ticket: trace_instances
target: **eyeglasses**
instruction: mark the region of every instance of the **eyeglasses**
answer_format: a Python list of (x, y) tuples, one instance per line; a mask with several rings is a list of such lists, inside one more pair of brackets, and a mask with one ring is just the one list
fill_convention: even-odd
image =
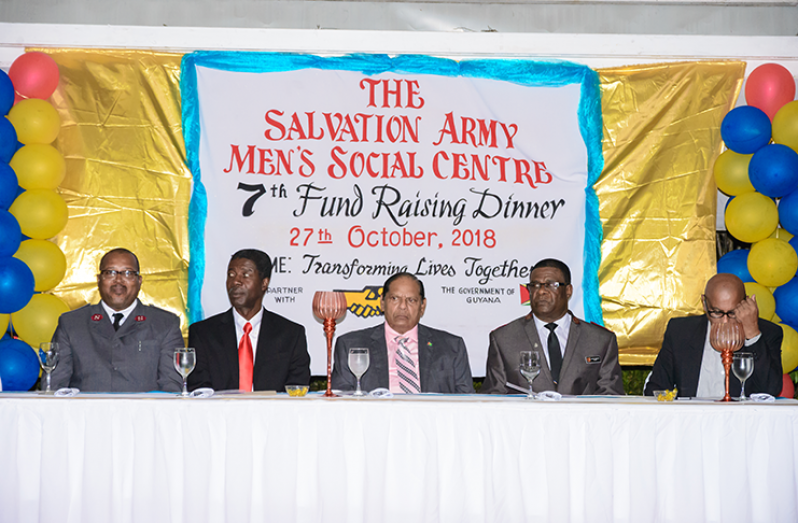
[(525, 285), (530, 293), (541, 288), (545, 288), (550, 291), (556, 292), (560, 286), (565, 286), (569, 284), (562, 282), (531, 282)]
[(708, 310), (707, 313), (711, 318), (718, 319), (722, 318), (726, 316), (731, 319), (735, 319), (735, 310), (728, 311), (716, 310)]
[(111, 269), (100, 270), (100, 275), (102, 279), (107, 280), (113, 280), (118, 275), (127, 280), (130, 280), (138, 276), (140, 272), (131, 270), (125, 270), (119, 271)]

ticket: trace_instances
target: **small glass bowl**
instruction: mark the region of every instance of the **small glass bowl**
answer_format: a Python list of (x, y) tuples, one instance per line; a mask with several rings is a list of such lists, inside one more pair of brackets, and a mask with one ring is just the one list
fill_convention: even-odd
[(309, 385), (286, 385), (285, 388), (286, 391), (290, 397), (302, 397), (306, 395), (309, 389)]

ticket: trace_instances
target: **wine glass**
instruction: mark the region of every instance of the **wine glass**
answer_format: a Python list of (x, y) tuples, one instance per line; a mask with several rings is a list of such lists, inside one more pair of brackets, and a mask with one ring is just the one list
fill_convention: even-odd
[(40, 344), (39, 357), (39, 363), (46, 376), (46, 386), (44, 391), (45, 395), (51, 393), (51, 373), (57, 367), (59, 353), (58, 352), (58, 342), (45, 342)]
[(743, 352), (736, 352), (733, 356), (732, 370), (735, 375), (741, 382), (741, 394), (739, 400), (742, 401), (747, 401), (744, 392), (745, 381), (752, 375), (754, 367), (753, 353)]
[(176, 370), (183, 377), (183, 383), (182, 396), (186, 397), (190, 394), (187, 389), (187, 378), (195, 368), (196, 362), (196, 354), (194, 348), (179, 348), (174, 350), (174, 365)]
[(533, 391), (533, 381), (539, 374), (541, 370), (540, 353), (533, 351), (520, 351), (520, 358), (519, 371), (527, 381), (529, 385), (529, 391), (527, 399), (535, 399), (536, 395)]
[(357, 382), (356, 390), (353, 395), (356, 396), (363, 396), (365, 395), (361, 388), (361, 378), (368, 368), (370, 363), (369, 356), (369, 352), (368, 348), (350, 348), (349, 352), (348, 361), (350, 371), (356, 376)]

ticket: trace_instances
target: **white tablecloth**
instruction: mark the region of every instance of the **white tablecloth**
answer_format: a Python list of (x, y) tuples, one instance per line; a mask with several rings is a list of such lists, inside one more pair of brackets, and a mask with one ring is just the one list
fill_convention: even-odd
[(256, 397), (184, 399), (164, 395), (49, 397), (0, 394), (0, 522), (192, 522), (439, 522), (675, 522), (798, 522), (798, 403), (790, 400), (769, 404), (658, 403), (649, 399), (529, 401), (522, 398), (438, 397), (384, 399)]

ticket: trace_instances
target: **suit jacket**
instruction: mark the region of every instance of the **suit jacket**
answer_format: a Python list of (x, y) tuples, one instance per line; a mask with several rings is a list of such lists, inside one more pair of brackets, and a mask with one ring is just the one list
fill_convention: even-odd
[[(440, 330), (431, 328), (418, 324), (419, 372), (421, 391), (431, 393), (474, 393), (472, 377), (466, 348), (462, 338)], [(341, 390), (355, 390), (357, 380), (348, 367), (348, 353), (350, 348), (359, 347), (369, 348), (370, 366), (361, 378), (361, 388), (367, 392), (377, 388), (389, 388), (388, 354), (385, 336), (384, 323), (371, 328), (350, 332), (339, 337), (336, 342), (332, 378), (332, 387)]]
[[(661, 349), (654, 364), (651, 376), (645, 388), (645, 395), (653, 395), (653, 390), (667, 390), (677, 387), (679, 397), (692, 397), (696, 396), (707, 331), (709, 322), (705, 315), (671, 318), (666, 329)], [(758, 341), (743, 350), (754, 353), (754, 370), (752, 375), (746, 382), (746, 393), (767, 393), (775, 396), (779, 394), (783, 385), (782, 378), (781, 345), (783, 337), (782, 328), (768, 321), (759, 318), (759, 327), (761, 335)], [(734, 374), (730, 373), (729, 389), (732, 396), (740, 396), (741, 384)]]
[[(286, 385), (308, 385), (310, 381), (310, 357), (307, 350), (307, 341), (304, 327), (264, 308), (253, 369), (253, 391), (272, 390), (283, 392)], [(239, 389), (238, 341), (232, 308), (227, 311), (191, 325), (189, 329), (189, 346), (195, 348), (197, 359), (195, 371), (189, 376), (189, 388), (211, 387), (216, 390), (226, 390)]]
[(180, 328), (180, 320), (176, 315), (156, 307), (143, 305), (139, 300), (137, 306), (116, 332), (102, 304), (88, 305), (61, 315), (52, 341), (59, 343), (59, 361), (52, 375), (52, 388), (57, 389), (63, 387), (76, 387), (82, 391), (103, 392), (143, 392), (155, 390), (177, 392), (182, 389), (182, 378), (175, 369), (173, 363), (175, 349), (185, 347)]
[[(550, 390), (569, 395), (624, 395), (621, 370), (619, 365), (617, 340), (615, 334), (605, 328), (579, 320), (573, 314), (567, 344), (564, 352), (559, 383), (555, 385), (548, 365), (544, 363), (539, 374), (533, 382), (533, 390), (537, 392)], [(480, 393), (507, 394), (516, 392), (507, 388), (505, 383), (509, 382), (524, 389), (529, 387), (519, 370), (520, 351), (539, 351), (543, 357), (544, 347), (539, 338), (532, 313), (490, 332), (490, 342), (486, 367), (486, 378)]]

